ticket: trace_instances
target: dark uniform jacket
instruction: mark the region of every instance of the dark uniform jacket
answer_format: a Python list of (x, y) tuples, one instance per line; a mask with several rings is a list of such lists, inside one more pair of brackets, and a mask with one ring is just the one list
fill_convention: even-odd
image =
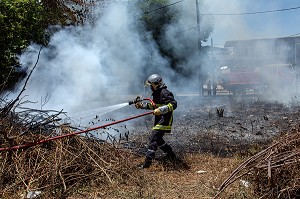
[(156, 108), (167, 105), (168, 109), (168, 112), (164, 114), (156, 116), (155, 117), (154, 125), (153, 130), (161, 130), (166, 131), (170, 133), (173, 120), (173, 112), (177, 107), (177, 102), (174, 98), (174, 97), (173, 93), (168, 90), (166, 85), (162, 85), (161, 87), (156, 90), (154, 90), (152, 94), (153, 98), (153, 102), (155, 103), (156, 107), (155, 107), (150, 103), (147, 104), (147, 109), (149, 109), (153, 110)]

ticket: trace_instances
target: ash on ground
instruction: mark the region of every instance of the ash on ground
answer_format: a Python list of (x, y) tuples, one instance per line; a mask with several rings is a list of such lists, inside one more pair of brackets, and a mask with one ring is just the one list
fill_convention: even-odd
[[(165, 140), (170, 143), (177, 154), (206, 152), (221, 156), (229, 156), (234, 154), (247, 155), (252, 155), (266, 146), (271, 143), (274, 138), (286, 132), (299, 123), (300, 109), (299, 104), (295, 102), (287, 104), (283, 104), (276, 102), (270, 102), (260, 101), (258, 97), (239, 98), (230, 96), (206, 97), (200, 98), (196, 97), (177, 97), (178, 107), (174, 113), (174, 121), (171, 133), (164, 136)], [(147, 149), (148, 138), (153, 124), (153, 116), (149, 115), (133, 122), (131, 126), (129, 141), (126, 145), (135, 151), (139, 154), (144, 154)], [(160, 150), (157, 151), (159, 156)]]

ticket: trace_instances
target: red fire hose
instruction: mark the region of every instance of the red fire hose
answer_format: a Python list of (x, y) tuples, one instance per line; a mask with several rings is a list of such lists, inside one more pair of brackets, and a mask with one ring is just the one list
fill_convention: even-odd
[[(106, 124), (96, 127), (90, 128), (80, 131), (74, 132), (67, 134), (57, 136), (44, 139), (36, 142), (32, 142), (21, 145), (16, 145), (18, 146), (0, 148), (0, 152), (4, 151), (21, 149), (23, 148), (30, 147), (42, 144), (53, 140), (60, 139), (66, 137), (73, 136), (79, 134), (85, 133), (91, 131), (100, 129), (109, 126), (127, 121), (141, 117), (146, 115), (153, 114), (153, 111), (152, 111), (130, 117), (120, 120), (116, 121)], [(150, 99), (146, 98), (147, 99), (143, 99), (140, 101), (144, 100), (148, 100), (153, 104), (154, 108), (155, 106), (154, 102)]]

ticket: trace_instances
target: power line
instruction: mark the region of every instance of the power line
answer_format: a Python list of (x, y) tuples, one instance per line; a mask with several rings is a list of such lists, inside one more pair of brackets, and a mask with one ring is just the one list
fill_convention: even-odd
[[(300, 6), (296, 7), (286, 8), (273, 10), (261, 11), (250, 12), (240, 13), (221, 13), (199, 14), (202, 16), (207, 15), (224, 16), (231, 16), (246, 15), (263, 14), (277, 12), (281, 12), (285, 11), (294, 10), (300, 9)], [(160, 10), (161, 10), (179, 3), (183, 2), (185, 0), (181, 0), (176, 2), (157, 8), (156, 9), (144, 12), (144, 14), (146, 14)], [(192, 30), (194, 30), (198, 27), (193, 27), (188, 29), (177, 33), (178, 34)], [(296, 34), (290, 35), (289, 37), (300, 35), (300, 33), (298, 33)]]
[[(261, 11), (250, 12), (240, 13), (215, 13), (200, 14), (203, 15), (211, 15), (222, 16), (227, 15), (231, 16), (240, 15), (246, 15), (263, 14), (277, 12), (281, 12), (286, 11), (300, 9), (300, 6), (296, 7), (286, 8), (273, 10)], [(183, 2), (185, 0), (182, 0), (175, 2), (158, 8), (156, 9), (144, 12), (146, 14), (160, 10), (176, 4)]]
[(260, 14), (271, 13), (276, 12), (280, 12), (284, 11), (293, 10), (300, 9), (300, 6), (298, 7), (287, 8), (274, 10), (262, 11), (251, 12), (239, 13), (228, 13), (220, 14), (222, 13), (212, 14), (200, 14), (203, 15), (223, 15), (221, 16), (228, 15), (247, 15)]
[(185, 0), (179, 0), (181, 1), (174, 2), (174, 3), (163, 6), (156, 9), (144, 12), (144, 14), (146, 14), (160, 10), (173, 5), (180, 3)]

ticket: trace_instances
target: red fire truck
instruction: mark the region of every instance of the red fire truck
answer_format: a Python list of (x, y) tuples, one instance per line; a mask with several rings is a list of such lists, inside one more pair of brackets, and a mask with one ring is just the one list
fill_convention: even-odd
[(276, 89), (276, 90), (285, 89), (295, 84), (296, 80), (296, 75), (294, 70), (291, 64), (273, 64), (271, 65), (264, 65), (264, 66), (248, 68), (244, 67), (235, 68), (231, 68), (227, 66), (221, 67), (219, 72), (218, 79), (220, 84), (224, 89), (233, 93), (234, 95), (239, 93), (244, 94), (248, 92), (264, 92)]
[[(250, 90), (256, 92), (281, 91), (285, 89), (293, 90), (298, 90), (298, 79), (296, 74), (300, 74), (300, 36), (291, 37), (275, 38), (268, 38), (244, 40), (240, 40), (226, 41), (224, 47), (225, 51), (217, 57), (217, 62), (220, 68), (220, 69), (216, 75), (220, 85), (225, 89), (233, 93), (244, 93)], [(227, 67), (221, 67), (225, 65)]]

